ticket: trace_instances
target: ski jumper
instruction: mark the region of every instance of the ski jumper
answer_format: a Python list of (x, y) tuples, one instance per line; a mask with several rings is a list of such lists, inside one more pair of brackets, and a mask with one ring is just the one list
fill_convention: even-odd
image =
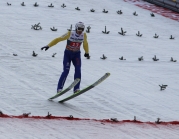
[(63, 89), (64, 84), (68, 75), (70, 69), (71, 63), (72, 62), (75, 68), (74, 79), (79, 78), (80, 80), (80, 82), (74, 87), (74, 91), (78, 89), (80, 89), (81, 75), (81, 54), (80, 47), (83, 42), (83, 47), (85, 51), (85, 53), (89, 53), (89, 51), (87, 37), (86, 33), (83, 33), (83, 31), (80, 35), (75, 32), (77, 31), (70, 31), (60, 37), (55, 39), (48, 44), (49, 47), (51, 47), (55, 45), (59, 42), (62, 41), (67, 40), (67, 43), (66, 48), (64, 52), (63, 65), (63, 71), (59, 79), (58, 83), (57, 90), (62, 89)]

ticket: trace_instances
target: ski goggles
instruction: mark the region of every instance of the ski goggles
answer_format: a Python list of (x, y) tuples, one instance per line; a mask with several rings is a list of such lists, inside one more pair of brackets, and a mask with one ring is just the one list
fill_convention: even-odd
[(77, 31), (84, 31), (84, 28), (79, 27), (78, 26)]

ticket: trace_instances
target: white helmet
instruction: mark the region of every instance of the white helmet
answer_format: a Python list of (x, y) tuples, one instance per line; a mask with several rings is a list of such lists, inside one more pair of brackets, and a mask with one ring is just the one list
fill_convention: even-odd
[(75, 28), (76, 30), (80, 30), (84, 31), (85, 27), (84, 23), (82, 22), (78, 22), (77, 24), (76, 22)]

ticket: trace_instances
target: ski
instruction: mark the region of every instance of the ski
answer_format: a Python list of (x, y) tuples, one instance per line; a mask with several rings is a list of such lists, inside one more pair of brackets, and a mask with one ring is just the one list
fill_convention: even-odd
[(80, 80), (79, 78), (76, 78), (72, 84), (62, 91), (58, 93), (54, 96), (48, 99), (49, 100), (55, 99), (56, 98), (62, 95), (72, 89)]
[(105, 75), (104, 75), (99, 79), (95, 82), (87, 87), (79, 91), (64, 99), (58, 102), (61, 103), (62, 103), (76, 97), (84, 93), (93, 88), (99, 84), (103, 81), (108, 77), (110, 76), (110, 73), (105, 73)]

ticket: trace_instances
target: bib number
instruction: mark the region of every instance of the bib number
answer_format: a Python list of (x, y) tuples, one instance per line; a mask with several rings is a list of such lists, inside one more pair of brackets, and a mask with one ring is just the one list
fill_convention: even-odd
[(71, 46), (75, 48), (79, 48), (81, 43), (77, 42), (71, 42), (70, 45)]

